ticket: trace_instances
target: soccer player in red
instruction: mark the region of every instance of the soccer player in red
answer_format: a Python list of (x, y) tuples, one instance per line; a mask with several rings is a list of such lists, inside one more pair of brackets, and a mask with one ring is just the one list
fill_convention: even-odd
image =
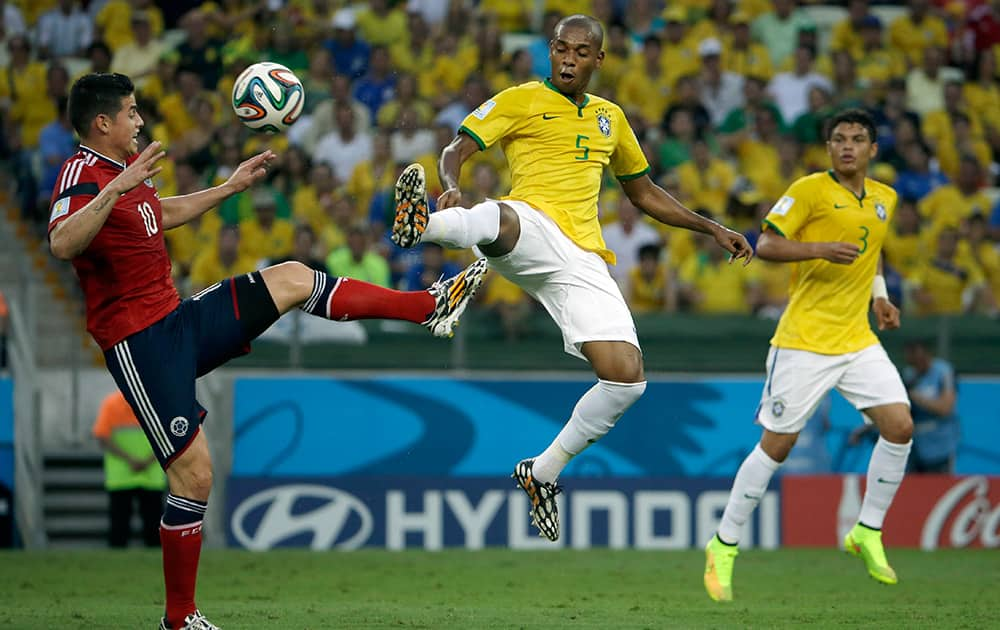
[(168, 478), (169, 492), (160, 528), (167, 604), (160, 630), (210, 630), (215, 628), (195, 606), (195, 587), (202, 537), (202, 523), (213, 478), (207, 441), (200, 427), (206, 414), (195, 398), (195, 379), (249, 350), (249, 343), (292, 307), (332, 320), (379, 318), (406, 320), (425, 325), (435, 336), (447, 336), (483, 279), (486, 261), (480, 260), (456, 276), (436, 283), (426, 291), (398, 292), (351, 279), (333, 277), (292, 261), (224, 280), (182, 302), (171, 280), (171, 267), (162, 232), (180, 226), (262, 179), (275, 154), (268, 150), (243, 162), (224, 184), (191, 194), (161, 199), (151, 179), (162, 169), (156, 163), (165, 156), (157, 141), (138, 153), (137, 136), (143, 125), (130, 78), (120, 74), (88, 74), (72, 85), (68, 106), (70, 119), (81, 140), (80, 151), (64, 163), (53, 191), (49, 229), (50, 250), (55, 257), (73, 262), (85, 297), (88, 330), (105, 353), (106, 365), (134, 411)]

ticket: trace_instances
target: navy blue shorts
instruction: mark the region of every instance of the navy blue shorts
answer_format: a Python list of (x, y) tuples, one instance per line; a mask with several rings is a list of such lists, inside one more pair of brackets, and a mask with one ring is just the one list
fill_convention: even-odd
[(195, 380), (233, 358), (249, 353), (250, 342), (278, 318), (278, 313), (259, 272), (225, 280), (184, 301), (170, 314), (143, 330), (128, 337), (105, 352), (106, 363), (118, 386), (131, 406), (161, 465), (164, 469), (186, 449), (197, 434), (207, 412), (195, 398)]

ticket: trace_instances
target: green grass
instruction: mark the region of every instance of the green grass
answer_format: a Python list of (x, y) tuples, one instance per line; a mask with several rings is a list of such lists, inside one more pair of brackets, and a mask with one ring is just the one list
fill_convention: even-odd
[[(257, 628), (308, 629), (331, 628), (704, 628), (811, 626), (817, 628), (986, 628), (1000, 625), (1000, 552), (978, 550), (925, 552), (890, 550), (890, 558), (902, 581), (895, 587), (881, 586), (868, 578), (860, 561), (834, 550), (745, 551), (736, 562), (735, 602), (724, 606), (708, 600), (701, 586), (702, 552), (572, 551), (540, 552), (483, 551), (314, 553), (297, 551), (258, 553), (224, 550), (204, 552), (199, 583), (199, 606), (225, 630)], [(8, 630), (82, 628), (155, 629), (162, 606), (159, 552), (59, 552), (0, 552), (0, 627)]]

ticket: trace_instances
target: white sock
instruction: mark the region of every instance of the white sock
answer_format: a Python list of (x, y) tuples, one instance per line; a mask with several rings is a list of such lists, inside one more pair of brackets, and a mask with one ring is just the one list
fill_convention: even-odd
[(462, 249), (494, 242), (499, 235), (500, 211), (498, 203), (494, 201), (486, 201), (467, 209), (458, 207), (449, 208), (429, 214), (428, 223), (421, 240), (437, 243), (447, 248)]
[(753, 450), (745, 459), (740, 467), (734, 480), (730, 496), (718, 529), (718, 536), (724, 543), (736, 545), (739, 541), (743, 527), (763, 495), (771, 478), (780, 466), (780, 462), (775, 461), (769, 457), (758, 443)]
[(904, 444), (893, 443), (879, 437), (873, 450), (868, 468), (866, 489), (858, 521), (871, 529), (881, 529), (886, 514), (904, 476), (907, 460), (912, 444), (912, 440)]
[(532, 472), (535, 478), (543, 482), (554, 482), (571, 458), (581, 452), (588, 446), (606, 434), (631, 405), (640, 398), (646, 387), (646, 382), (632, 383), (622, 383), (600, 380), (581, 397), (574, 409), (570, 419), (550, 446), (535, 459)]

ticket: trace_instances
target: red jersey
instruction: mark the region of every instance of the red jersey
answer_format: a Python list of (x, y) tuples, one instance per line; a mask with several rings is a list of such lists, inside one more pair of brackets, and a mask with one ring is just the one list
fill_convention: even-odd
[[(106, 221), (85, 251), (71, 260), (85, 296), (87, 328), (103, 351), (108, 350), (120, 341), (162, 319), (179, 305), (180, 300), (171, 278), (171, 266), (162, 231), (162, 210), (158, 194), (152, 181), (147, 179), (116, 201)], [(124, 165), (81, 145), (80, 151), (66, 161), (60, 170), (52, 196), (49, 232), (59, 223), (79, 210), (124, 169)]]

